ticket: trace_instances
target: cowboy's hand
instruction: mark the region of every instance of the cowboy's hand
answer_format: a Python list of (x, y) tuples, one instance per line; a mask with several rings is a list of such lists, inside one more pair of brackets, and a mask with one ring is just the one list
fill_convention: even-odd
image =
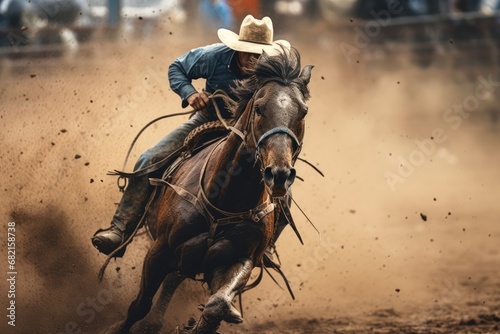
[(200, 110), (204, 108), (208, 105), (209, 101), (208, 95), (204, 92), (198, 93), (200, 92), (198, 92), (191, 95), (187, 98), (187, 101), (192, 108), (196, 110)]

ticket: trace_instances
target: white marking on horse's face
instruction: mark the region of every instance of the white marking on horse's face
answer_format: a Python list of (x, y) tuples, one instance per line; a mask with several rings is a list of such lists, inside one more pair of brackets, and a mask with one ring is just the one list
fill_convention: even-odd
[(285, 109), (291, 105), (292, 101), (292, 100), (290, 97), (290, 96), (283, 92), (279, 92), (278, 96), (277, 97), (277, 105), (281, 108)]

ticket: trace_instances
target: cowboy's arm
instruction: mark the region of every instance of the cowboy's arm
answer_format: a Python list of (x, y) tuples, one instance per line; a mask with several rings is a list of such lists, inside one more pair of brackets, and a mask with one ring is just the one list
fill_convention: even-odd
[(171, 89), (181, 97), (183, 108), (189, 105), (196, 109), (203, 108), (208, 102), (208, 96), (204, 93), (199, 93), (192, 84), (192, 80), (203, 78), (207, 78), (209, 72), (210, 62), (209, 58), (204, 47), (194, 49), (178, 58), (169, 66), (168, 75)]

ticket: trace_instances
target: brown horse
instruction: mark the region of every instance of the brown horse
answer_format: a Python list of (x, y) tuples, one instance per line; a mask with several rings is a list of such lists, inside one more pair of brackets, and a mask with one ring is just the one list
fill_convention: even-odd
[(177, 272), (186, 277), (192, 278), (202, 273), (211, 294), (196, 325), (191, 329), (190, 333), (215, 333), (222, 320), (237, 322), (242, 320), (234, 319), (232, 300), (247, 284), (253, 268), (261, 265), (265, 250), (272, 243), (276, 231), (275, 226), (274, 207), (277, 200), (287, 195), (295, 177), (294, 164), (302, 146), (309, 93), (308, 85), (311, 75), (312, 66), (305, 66), (301, 71), (300, 56), (297, 49), (282, 49), (278, 56), (261, 55), (253, 68), (251, 77), (239, 83), (235, 90), (240, 101), (234, 108), (235, 124), (230, 129), (229, 135), (201, 150), (185, 161), (163, 182), (165, 189), (159, 200), (154, 242), (147, 254), (144, 262), (141, 285), (138, 295), (129, 308), (126, 320), (113, 328), (114, 333), (127, 333), (132, 326), (150, 311), (154, 295), (169, 273)]

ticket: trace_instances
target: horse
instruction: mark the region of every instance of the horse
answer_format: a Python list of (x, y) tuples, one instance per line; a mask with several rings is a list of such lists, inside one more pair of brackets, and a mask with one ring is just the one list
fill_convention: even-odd
[(233, 107), (234, 121), (232, 126), (224, 123), (229, 132), (225, 137), (203, 147), (179, 164), (167, 178), (151, 180), (155, 185), (163, 185), (162, 192), (156, 201), (156, 223), (154, 227), (154, 240), (144, 260), (139, 294), (129, 307), (126, 319), (113, 327), (109, 333), (128, 333), (132, 326), (150, 312), (153, 298), (164, 281), (169, 274), (176, 274), (168, 290), (172, 292), (184, 277), (193, 278), (202, 275), (209, 288), (210, 295), (199, 318), (188, 333), (215, 333), (223, 320), (236, 323), (242, 321), (231, 302), (244, 289), (254, 268), (262, 264), (264, 253), (276, 236), (275, 207), (289, 192), (296, 176), (294, 165), (302, 147), (305, 128), (305, 117), (308, 111), (307, 101), (310, 97), (309, 84), (313, 65), (308, 65), (301, 69), (301, 58), (297, 49), (282, 47), (279, 54), (273, 56), (263, 53), (252, 67), (250, 77), (237, 83), (234, 92), (239, 99)]

